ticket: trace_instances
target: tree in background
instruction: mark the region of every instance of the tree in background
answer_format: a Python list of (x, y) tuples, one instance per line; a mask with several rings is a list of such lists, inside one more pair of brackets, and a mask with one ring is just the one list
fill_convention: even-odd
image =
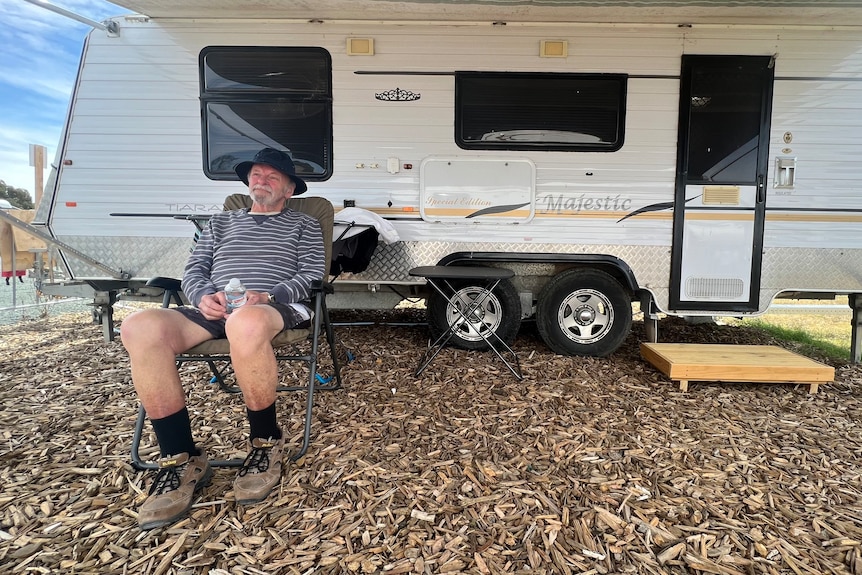
[(12, 205), (21, 209), (33, 209), (34, 205), (30, 193), (26, 190), (9, 186), (2, 180), (0, 180), (0, 199), (7, 199)]

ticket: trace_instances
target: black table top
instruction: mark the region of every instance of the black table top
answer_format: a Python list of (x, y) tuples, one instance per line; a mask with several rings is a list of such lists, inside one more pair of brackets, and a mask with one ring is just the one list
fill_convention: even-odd
[(508, 279), (515, 275), (511, 269), (480, 266), (422, 266), (410, 269), (408, 275), (419, 277), (423, 277), (429, 279), (474, 279), (487, 280)]

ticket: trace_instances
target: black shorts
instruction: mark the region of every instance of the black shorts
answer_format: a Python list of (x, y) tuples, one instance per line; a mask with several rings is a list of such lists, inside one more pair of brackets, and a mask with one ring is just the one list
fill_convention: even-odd
[[(194, 323), (204, 328), (212, 335), (214, 339), (220, 339), (225, 337), (225, 319), (211, 320), (205, 318), (198, 308), (187, 306), (172, 308)], [(288, 329), (308, 327), (309, 321), (302, 317), (302, 315), (289, 305), (276, 303), (266, 304), (276, 309), (282, 317), (283, 325), (282, 331)]]

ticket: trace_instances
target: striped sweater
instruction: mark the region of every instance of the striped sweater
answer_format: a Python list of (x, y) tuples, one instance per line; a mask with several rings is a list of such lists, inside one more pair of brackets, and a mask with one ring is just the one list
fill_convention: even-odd
[(203, 296), (222, 291), (233, 276), (239, 278), (248, 290), (271, 292), (279, 303), (294, 303), (309, 300), (311, 282), (323, 278), (325, 271), (325, 255), (322, 232), (316, 219), (304, 213), (288, 209), (278, 214), (266, 216), (249, 213), (248, 208), (214, 214), (203, 231), (187, 263), (182, 280), (182, 289), (191, 303), (197, 307)]

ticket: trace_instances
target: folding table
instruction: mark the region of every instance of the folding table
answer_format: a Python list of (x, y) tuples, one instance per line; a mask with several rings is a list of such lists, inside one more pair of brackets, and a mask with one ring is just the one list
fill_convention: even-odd
[[(523, 379), (517, 355), (508, 344), (492, 332), (487, 335), (478, 327), (483, 321), (484, 306), (499, 283), (514, 276), (514, 271), (502, 268), (475, 266), (423, 266), (409, 270), (409, 275), (424, 278), (427, 282), (448, 304), (457, 313), (457, 317), (449, 326), (428, 348), (419, 363), (415, 375), (419, 376), (440, 352), (458, 330), (465, 326), (480, 337), (518, 380)], [(467, 280), (482, 288), (474, 299), (465, 298), (452, 283)]]

